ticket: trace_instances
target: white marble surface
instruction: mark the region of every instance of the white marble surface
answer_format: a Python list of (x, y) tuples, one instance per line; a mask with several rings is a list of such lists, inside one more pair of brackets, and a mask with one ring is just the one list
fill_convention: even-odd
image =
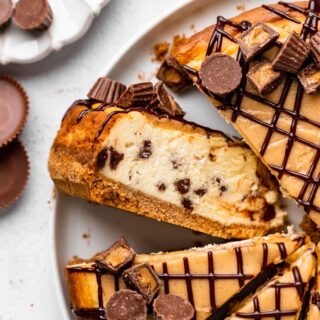
[(47, 159), (50, 146), (66, 107), (74, 100), (85, 95), (88, 89), (106, 64), (128, 40), (171, 6), (182, 0), (112, 0), (102, 13), (94, 22), (88, 33), (78, 42), (65, 48), (61, 52), (54, 53), (44, 60), (35, 64), (23, 66), (11, 65), (4, 67), (0, 65), (0, 74), (9, 74), (18, 79), (25, 86), (30, 98), (30, 114), (27, 125), (21, 138), (28, 150), (32, 165), (29, 183), (23, 196), (17, 204), (7, 210), (0, 210), (0, 320), (14, 320), (18, 319), (31, 320), (59, 320), (61, 317), (52, 280), (52, 273), (50, 261), (49, 220), (53, 213), (52, 184), (47, 172)]

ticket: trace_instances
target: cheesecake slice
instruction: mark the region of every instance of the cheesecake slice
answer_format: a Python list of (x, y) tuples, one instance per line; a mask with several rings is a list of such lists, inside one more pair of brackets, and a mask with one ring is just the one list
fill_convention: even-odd
[[(288, 269), (281, 269), (280, 274), (275, 276), (274, 278), (251, 297), (244, 301), (231, 316), (226, 318), (226, 320), (259, 319), (296, 320), (300, 319), (304, 313), (304, 301), (309, 288), (310, 282), (314, 275), (316, 269), (317, 257), (315, 253), (315, 246), (308, 244), (307, 246), (300, 249), (289, 258), (296, 261), (292, 261)], [(309, 318), (316, 320), (317, 318)]]
[[(195, 309), (196, 319), (200, 320), (206, 319), (229, 301), (235, 295), (250, 284), (258, 275), (267, 270), (269, 266), (278, 264), (300, 248), (308, 241), (303, 234), (273, 234), (273, 235), (219, 245), (209, 245), (205, 247), (168, 253), (142, 254), (136, 256), (133, 262), (133, 266), (149, 263), (161, 281), (161, 286), (159, 294), (174, 294), (188, 300)], [(73, 313), (80, 318), (99, 319), (104, 319), (105, 306), (115, 291), (126, 288), (121, 273), (113, 274), (96, 264), (97, 256), (90, 260), (78, 260), (70, 262), (65, 269), (65, 277)], [(147, 278), (143, 274), (140, 278), (141, 283), (147, 283)], [(130, 270), (135, 269), (131, 266)], [(123, 273), (127, 274), (128, 270)]]
[[(49, 172), (57, 188), (63, 192), (98, 203), (112, 206), (160, 221), (171, 223), (224, 238), (243, 238), (261, 235), (283, 226), (287, 212), (280, 208), (278, 187), (267, 170), (249, 148), (239, 140), (227, 136), (223, 133), (183, 120), (183, 112), (164, 89), (162, 83), (154, 86), (150, 83), (130, 85), (117, 100), (110, 103), (102, 102), (101, 93), (92, 93), (95, 99), (77, 101), (68, 111), (52, 146), (49, 161)], [(106, 88), (102, 93), (113, 96)]]
[(178, 73), (181, 79), (189, 76), (203, 94), (207, 96), (223, 117), (237, 129), (254, 152), (258, 155), (280, 182), (284, 193), (293, 199), (309, 213), (313, 221), (320, 225), (320, 193), (319, 189), (320, 165), (320, 92), (320, 46), (318, 28), (319, 14), (317, 1), (282, 2), (274, 5), (263, 5), (229, 20), (221, 16), (217, 17), (217, 23), (188, 38), (176, 38), (166, 62), (157, 75), (170, 85), (172, 81), (164, 75)]

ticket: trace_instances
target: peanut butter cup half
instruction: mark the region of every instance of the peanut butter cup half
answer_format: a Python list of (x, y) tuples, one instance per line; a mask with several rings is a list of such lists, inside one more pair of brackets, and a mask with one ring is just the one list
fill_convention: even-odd
[(0, 148), (15, 139), (24, 127), (27, 118), (29, 106), (28, 98), (26, 92), (19, 83), (10, 77), (6, 76), (0, 76)]

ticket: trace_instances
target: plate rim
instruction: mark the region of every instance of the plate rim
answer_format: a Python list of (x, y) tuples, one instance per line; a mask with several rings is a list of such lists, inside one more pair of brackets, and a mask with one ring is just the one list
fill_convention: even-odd
[(51, 42), (50, 46), (45, 51), (30, 58), (25, 59), (21, 59), (10, 56), (0, 56), (0, 65), (8, 65), (13, 63), (22, 65), (34, 63), (40, 61), (49, 56), (52, 52), (56, 52), (60, 50), (64, 47), (76, 42), (84, 36), (87, 32), (92, 24), (94, 19), (101, 13), (101, 10), (112, 0), (101, 0), (96, 9), (95, 9), (87, 3), (88, 6), (91, 7), (92, 11), (89, 15), (83, 26), (79, 32), (73, 36), (63, 41), (57, 46), (53, 46)]
[[(62, 314), (62, 320), (70, 320), (69, 313), (70, 315), (70, 311), (67, 307), (67, 304), (63, 292), (63, 286), (60, 280), (60, 273), (58, 264), (57, 243), (56, 241), (57, 233), (56, 234), (58, 221), (57, 218), (57, 204), (61, 193), (57, 189), (57, 195), (54, 203), (53, 214), (52, 214), (49, 222), (50, 244), (50, 256), (53, 279), (56, 296), (58, 300), (59, 308)], [(147, 34), (149, 33), (161, 23), (165, 20), (170, 18), (174, 15), (179, 11), (185, 9), (189, 6), (194, 5), (194, 0), (180, 0), (180, 2), (176, 4), (166, 11), (160, 17), (143, 28), (124, 45), (120, 50), (118, 54), (113, 57), (102, 71), (101, 75), (104, 76), (110, 73), (115, 66), (116, 66), (126, 53), (128, 51), (140, 40)], [(205, 2), (208, 0), (202, 0)], [(107, 0), (108, 2), (111, 0)]]

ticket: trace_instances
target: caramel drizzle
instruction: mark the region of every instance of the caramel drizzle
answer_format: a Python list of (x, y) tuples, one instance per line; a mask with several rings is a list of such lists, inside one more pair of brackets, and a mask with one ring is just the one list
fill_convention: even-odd
[(271, 311), (266, 311), (262, 312), (260, 308), (259, 298), (256, 295), (253, 299), (254, 311), (246, 313), (244, 312), (237, 312), (236, 316), (240, 318), (246, 318), (260, 320), (264, 318), (273, 317), (277, 320), (281, 320), (282, 317), (293, 316), (297, 314), (299, 310), (281, 310), (281, 288), (296, 288), (301, 301), (302, 301), (305, 291), (306, 284), (302, 280), (301, 274), (298, 267), (294, 266), (292, 270), (294, 277), (294, 283), (281, 283), (277, 282), (269, 286), (268, 288), (275, 288), (275, 310)]
[[(220, 97), (207, 90), (202, 84), (197, 71), (188, 66), (184, 66), (185, 70), (190, 74), (197, 77), (197, 83), (208, 96), (220, 102), (222, 105), (217, 107), (221, 110), (232, 110), (231, 121), (235, 122), (239, 116), (243, 117), (264, 127), (268, 130), (261, 147), (260, 152), (261, 156), (264, 155), (270, 143), (273, 133), (276, 132), (287, 137), (287, 144), (284, 157), (280, 166), (273, 165), (269, 165), (278, 175), (279, 180), (284, 174), (298, 178), (304, 181), (303, 185), (297, 198), (298, 204), (304, 207), (306, 212), (312, 210), (320, 212), (320, 207), (313, 203), (320, 184), (320, 173), (317, 177), (313, 177), (320, 158), (320, 147), (319, 143), (309, 141), (296, 135), (297, 127), (299, 121), (303, 121), (320, 129), (320, 122), (312, 120), (300, 114), (304, 91), (302, 86), (298, 80), (296, 75), (288, 75), (278, 103), (274, 103), (262, 97), (246, 91), (246, 75), (250, 65), (244, 59), (240, 47), (237, 54), (237, 60), (240, 64), (242, 68), (243, 77), (240, 85), (235, 94), (230, 94), (225, 98)], [(226, 25), (231, 26), (242, 32), (246, 30), (250, 27), (250, 23), (246, 21), (240, 23), (236, 23), (219, 16), (217, 19), (217, 23), (209, 41), (206, 56), (210, 55), (214, 52), (221, 52), (223, 37), (237, 43), (237, 40), (229, 34), (223, 29)], [(308, 173), (304, 174), (287, 168), (288, 161), (295, 142), (299, 142), (315, 150), (316, 154), (311, 165)], [(318, 30), (318, 22), (320, 18), (317, 14), (319, 10), (315, 0), (310, 0), (307, 10), (294, 4), (281, 1), (278, 3), (291, 10), (304, 14), (306, 18), (301, 31), (301, 38), (305, 40)], [(261, 120), (241, 109), (241, 105), (244, 97), (247, 97), (263, 104), (273, 109), (274, 114), (270, 123)], [(280, 17), (298, 24), (303, 23), (281, 10), (271, 6), (263, 5), (262, 7)], [(285, 103), (288, 97), (290, 89), (294, 81), (298, 84), (293, 111), (285, 108)], [(281, 112), (291, 117), (291, 124), (289, 132), (277, 127)], [(307, 200), (304, 199), (309, 186), (311, 186), (310, 194)], [(278, 41), (274, 45), (281, 46)], [(232, 100), (235, 96), (235, 102)]]

